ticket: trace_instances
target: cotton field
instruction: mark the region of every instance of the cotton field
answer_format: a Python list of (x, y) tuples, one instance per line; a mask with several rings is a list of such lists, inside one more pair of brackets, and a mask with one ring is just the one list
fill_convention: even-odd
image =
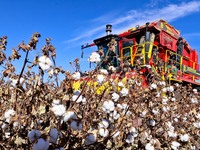
[[(71, 73), (55, 65), (55, 49), (48, 37), (46, 43), (42, 49), (41, 56), (36, 56), (33, 62), (28, 62), (29, 51), (34, 50), (40, 37), (40, 33), (34, 33), (31, 38), (29, 44), (21, 43), (17, 50), (13, 49), (12, 56), (5, 56), (7, 36), (3, 36), (0, 41), (0, 64), (3, 69), (1, 74), (0, 89), (0, 104), (1, 108), (0, 113), (0, 137), (0, 145), (1, 149), (23, 149), (46, 150), (83, 149), (125, 149), (166, 150), (171, 149), (176, 150), (180, 149), (195, 150), (200, 149), (200, 93), (190, 85), (183, 86), (181, 83), (170, 84), (162, 80), (158, 77), (149, 84), (149, 88), (143, 88), (140, 81), (135, 76), (131, 77), (127, 77), (128, 72), (119, 76), (115, 73), (109, 74), (107, 70), (95, 69), (85, 75), (77, 71)], [(16, 74), (15, 68), (12, 62), (20, 59), (24, 60), (20, 74)], [(95, 62), (99, 62), (99, 57), (95, 52), (90, 56), (89, 60)], [(57, 80), (61, 73), (65, 78), (61, 81)], [(38, 68), (40, 72), (36, 73), (33, 68)], [(21, 53), (25, 53), (25, 59), (21, 57)], [(110, 77), (115, 75), (115, 79)], [(43, 78), (47, 75), (47, 79)]]

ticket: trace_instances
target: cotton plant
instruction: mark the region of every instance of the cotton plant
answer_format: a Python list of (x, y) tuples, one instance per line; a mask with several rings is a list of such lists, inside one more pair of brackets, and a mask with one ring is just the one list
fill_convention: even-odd
[(104, 75), (108, 75), (108, 71), (105, 69), (99, 69), (99, 73)]
[(174, 92), (174, 87), (173, 86), (169, 86), (168, 88), (167, 86), (167, 91), (172, 92)]
[(34, 142), (33, 149), (34, 150), (48, 150), (49, 146), (49, 141), (47, 140), (42, 139), (44, 138), (39, 138), (35, 144)]
[(42, 56), (38, 59), (40, 68), (44, 71), (50, 69), (51, 68), (53, 63), (52, 62), (48, 56), (44, 55)]
[(76, 101), (74, 102), (78, 103), (82, 102), (83, 98), (83, 96), (79, 94), (81, 94), (81, 91), (77, 90), (78, 91), (75, 91), (72, 97), (72, 101)]

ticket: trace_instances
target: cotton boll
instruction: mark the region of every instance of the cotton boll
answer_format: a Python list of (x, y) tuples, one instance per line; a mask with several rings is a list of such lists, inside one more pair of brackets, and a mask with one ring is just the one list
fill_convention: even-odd
[(129, 91), (127, 88), (122, 88), (122, 91), (121, 89), (120, 94), (124, 97), (128, 95)]
[(163, 87), (162, 92), (166, 93), (168, 91), (166, 90), (168, 89), (164, 88)]
[(116, 120), (120, 117), (120, 114), (116, 112), (118, 111), (114, 110), (112, 114), (113, 119)]
[(56, 105), (60, 104), (60, 100), (59, 99), (55, 99), (52, 101), (52, 105)]
[(28, 137), (30, 142), (34, 142), (36, 140), (41, 136), (41, 132), (38, 130), (33, 130), (28, 133)]
[(52, 65), (52, 61), (48, 58), (50, 57), (45, 56), (41, 56), (38, 60), (39, 60), (39, 64), (40, 68), (44, 71), (49, 69)]
[(118, 82), (118, 86), (120, 87), (124, 87), (124, 84), (122, 82)]
[[(18, 81), (18, 77), (17, 79), (11, 78), (11, 82), (12, 80), (11, 84), (12, 86), (16, 86), (16, 85)], [(20, 78), (20, 79), (19, 83), (22, 84), (23, 83), (25, 79), (24, 78)]]
[(102, 120), (99, 124), (99, 128), (108, 128), (109, 124), (109, 121), (106, 119), (102, 119)]
[(116, 93), (114, 92), (112, 95), (112, 101), (113, 99), (116, 103), (117, 102), (120, 96)]
[(97, 77), (97, 81), (100, 85), (101, 84), (106, 81), (104, 80), (106, 79), (104, 75), (100, 74), (98, 74)]
[(72, 119), (77, 119), (77, 114), (76, 116), (75, 112), (71, 111), (68, 111), (64, 114), (63, 121), (66, 122)]
[(12, 109), (7, 110), (4, 114), (5, 119), (6, 118), (10, 118), (10, 117), (15, 115), (15, 111)]
[(51, 129), (49, 134), (50, 138), (49, 137), (49, 142), (56, 144), (58, 137), (58, 130), (56, 128), (52, 128), (54, 129)]
[(159, 114), (159, 110), (154, 108), (152, 109), (152, 113), (156, 115)]
[(112, 71), (113, 72), (117, 71), (115, 70), (117, 69), (113, 66), (109, 66), (108, 70)]
[(180, 140), (183, 142), (188, 142), (189, 141), (189, 137), (188, 134), (183, 134), (185, 135), (180, 135)]
[(77, 121), (72, 121), (70, 126), (72, 126), (70, 127), (74, 130), (82, 130), (82, 123)]
[(64, 105), (60, 104), (59, 105), (55, 105), (50, 109), (53, 111), (56, 116), (63, 116), (65, 113), (66, 109)]
[(171, 130), (167, 132), (169, 137), (172, 138), (176, 138), (177, 137), (177, 133), (172, 130)]
[(102, 107), (104, 108), (102, 108), (103, 110), (104, 111), (108, 113), (109, 113), (114, 110), (115, 106), (114, 107), (114, 102), (110, 100), (106, 100), (106, 102), (105, 100)]
[(194, 122), (193, 125), (194, 127), (199, 128), (200, 128), (200, 122)]
[(156, 124), (155, 120), (151, 119), (147, 121), (147, 124), (151, 126), (155, 126)]
[(96, 141), (96, 136), (93, 134), (91, 133), (87, 135), (85, 141), (85, 145), (87, 145), (94, 144)]
[(10, 124), (6, 123), (3, 123), (1, 126), (2, 130), (5, 130), (8, 126)]
[(171, 98), (171, 101), (174, 101), (172, 102), (176, 101), (176, 98), (172, 97), (174, 98)]
[(92, 52), (89, 57), (88, 60), (90, 62), (96, 63), (101, 61), (100, 55), (96, 52)]
[(7, 139), (10, 138), (10, 132), (5, 132), (5, 136)]
[(79, 80), (81, 76), (80, 72), (76, 72), (72, 74), (72, 78), (75, 80)]
[(86, 104), (87, 102), (86, 98), (84, 97), (82, 97), (82, 104)]
[(163, 97), (162, 102), (162, 104), (167, 104), (168, 100), (168, 98), (167, 97)]
[(138, 136), (138, 133), (136, 129), (137, 128), (131, 127), (130, 132), (130, 134), (132, 134), (134, 138)]
[(34, 142), (33, 149), (34, 150), (48, 150), (49, 146), (49, 141), (46, 141), (42, 138), (38, 139), (38, 140), (35, 144)]
[[(80, 92), (79, 90), (77, 91), (75, 91), (73, 96), (72, 97), (72, 101), (76, 101), (76, 103), (78, 103), (82, 102), (82, 95), (79, 96)], [(78, 98), (78, 99), (77, 100), (77, 98)]]
[(178, 149), (180, 145), (181, 144), (176, 141), (173, 141), (171, 144), (171, 148), (174, 150), (178, 150)]
[(105, 75), (108, 75), (108, 71), (105, 69), (100, 69), (99, 72)]
[(169, 92), (173, 92), (174, 91), (174, 87), (172, 86), (171, 86), (167, 88)]
[(197, 90), (198, 89), (193, 89), (193, 91), (196, 95), (198, 93)]
[(191, 103), (196, 104), (198, 103), (198, 99), (196, 98), (191, 98)]
[(151, 91), (152, 90), (157, 89), (157, 85), (154, 83), (153, 82), (150, 86)]
[(133, 143), (134, 141), (134, 136), (132, 134), (128, 134), (128, 135), (125, 141), (127, 142), (125, 143)]
[(100, 128), (99, 131), (100, 136), (105, 137), (106, 137), (110, 134), (109, 133), (108, 129), (102, 128)]
[(147, 143), (145, 146), (145, 150), (154, 150), (155, 149), (153, 145), (151, 143)]

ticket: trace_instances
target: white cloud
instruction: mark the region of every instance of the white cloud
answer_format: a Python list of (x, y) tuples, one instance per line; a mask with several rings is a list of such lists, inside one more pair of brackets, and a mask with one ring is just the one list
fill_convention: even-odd
[[(103, 18), (107, 18), (105, 19), (109, 21), (108, 16), (112, 16), (112, 18), (110, 18), (110, 22), (113, 26), (113, 31), (116, 33), (120, 33), (125, 31), (130, 28), (134, 27), (136, 25), (141, 25), (147, 22), (149, 22), (160, 19), (163, 19), (169, 22), (177, 19), (191, 14), (200, 11), (200, 1), (192, 1), (190, 2), (185, 2), (178, 4), (170, 4), (165, 7), (161, 8), (155, 9), (135, 10), (131, 10), (125, 14), (117, 15), (119, 16), (113, 19), (112, 19), (114, 15), (110, 15), (102, 16), (95, 20), (95, 19), (92, 21), (97, 21)], [(81, 34), (81, 35), (67, 41), (64, 42), (66, 43), (70, 43), (71, 47), (73, 45), (72, 43), (77, 41), (82, 42), (82, 41), (87, 42), (91, 42), (94, 38), (99, 37), (103, 35), (105, 35), (105, 24), (104, 24), (92, 29), (91, 28), (85, 33)]]

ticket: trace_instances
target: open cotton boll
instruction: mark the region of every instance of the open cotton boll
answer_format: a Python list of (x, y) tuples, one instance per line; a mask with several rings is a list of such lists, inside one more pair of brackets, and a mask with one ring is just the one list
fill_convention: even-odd
[(97, 81), (100, 85), (101, 84), (106, 81), (104, 80), (106, 79), (104, 75), (100, 74), (98, 74), (97, 77)]
[(177, 137), (177, 133), (172, 130), (170, 130), (167, 132), (169, 137), (172, 138), (176, 138)]
[(2, 130), (5, 130), (8, 126), (10, 124), (6, 123), (3, 123), (1, 126)]
[(45, 55), (43, 56), (42, 56), (37, 60), (39, 60), (39, 64), (40, 68), (44, 71), (49, 69), (52, 65), (52, 61), (49, 59), (50, 58)]
[(65, 113), (66, 109), (64, 105), (60, 104), (59, 105), (55, 105), (50, 109), (53, 111), (56, 116), (63, 116)]
[(112, 137), (115, 138), (119, 136), (120, 135), (120, 131), (116, 131), (118, 132), (114, 133)]
[(120, 87), (124, 87), (124, 84), (122, 82), (118, 82), (118, 86)]
[(145, 146), (145, 150), (154, 150), (155, 149), (153, 145), (151, 143), (147, 143)]
[(103, 137), (107, 137), (109, 134), (109, 133), (108, 129), (104, 128), (100, 128), (99, 131), (99, 135)]
[(41, 134), (42, 133), (38, 130), (31, 130), (28, 134), (29, 141), (32, 142), (33, 142), (39, 138), (40, 138)]
[(154, 83), (153, 82), (150, 86), (151, 91), (152, 90), (157, 89), (157, 85)]
[(115, 109), (112, 114), (113, 119), (116, 120), (120, 117), (120, 115)]
[(134, 136), (132, 134), (128, 134), (128, 135), (125, 141), (127, 142), (125, 143), (133, 143), (134, 141)]
[(122, 96), (127, 96), (129, 92), (130, 91), (126, 88), (122, 88), (122, 91), (121, 89), (120, 93)]
[(120, 96), (116, 93), (114, 92), (112, 95), (112, 101), (113, 99), (116, 103), (117, 102)]
[(109, 124), (109, 121), (106, 119), (102, 119), (102, 120), (99, 124), (99, 128), (108, 128)]
[(77, 121), (75, 121), (73, 120), (70, 125), (73, 130), (82, 130), (82, 123)]
[(115, 70), (117, 69), (113, 66), (109, 66), (108, 70), (112, 71), (113, 72), (117, 71)]
[(135, 127), (131, 127), (130, 132), (131, 135), (132, 133), (133, 137), (137, 137), (138, 136), (138, 132)]
[(173, 92), (174, 91), (174, 87), (172, 86), (170, 86), (166, 89), (170, 92)]
[(199, 128), (200, 128), (200, 122), (194, 122), (193, 125), (194, 127)]
[[(11, 85), (14, 86), (17, 84), (18, 80), (18, 78), (14, 79), (15, 78), (11, 78)], [(20, 79), (19, 83), (21, 84), (26, 80), (24, 78), (20, 78)]]
[(108, 71), (105, 69), (100, 69), (99, 72), (105, 75), (108, 75)]
[(49, 141), (46, 141), (42, 138), (38, 139), (38, 140), (35, 144), (34, 142), (33, 149), (34, 150), (48, 150), (49, 146)]
[(15, 111), (12, 109), (7, 110), (4, 114), (4, 118), (10, 118), (10, 117), (15, 115)]
[(75, 80), (79, 80), (81, 76), (80, 72), (75, 72), (72, 74), (72, 78)]
[(172, 149), (174, 150), (178, 150), (178, 149), (180, 145), (181, 144), (176, 141), (172, 141), (171, 146)]
[(60, 104), (60, 100), (58, 99), (54, 99), (52, 102), (52, 106), (55, 105), (56, 105)]
[(91, 133), (87, 135), (85, 139), (85, 145), (90, 145), (95, 143), (96, 141), (96, 136), (92, 133)]
[(111, 100), (107, 100), (103, 102), (103, 106), (102, 107), (103, 111), (106, 111), (104, 112), (109, 113), (114, 110), (115, 106), (114, 107), (114, 102)]
[(187, 134), (182, 134), (184, 135), (180, 135), (180, 140), (183, 142), (188, 142), (189, 140), (189, 135)]
[(193, 91), (196, 95), (198, 93), (197, 89), (193, 89)]
[(75, 112), (71, 111), (68, 111), (64, 114), (63, 121), (66, 122), (72, 119), (77, 119), (77, 114), (76, 116)]
[(5, 132), (5, 136), (7, 139), (10, 138), (10, 132)]
[[(82, 93), (78, 90), (76, 91), (75, 91), (73, 96), (72, 97), (72, 101), (76, 101), (76, 103), (78, 103), (82, 102), (82, 95), (79, 94)], [(80, 95), (80, 96), (79, 97), (79, 95)], [(77, 100), (77, 98), (78, 98), (78, 99)]]
[(89, 57), (88, 60), (90, 62), (96, 63), (101, 61), (100, 55), (96, 52), (92, 52)]
[(151, 119), (147, 121), (147, 124), (150, 126), (155, 126), (156, 125), (156, 121), (153, 119)]
[(56, 144), (58, 137), (58, 130), (56, 128), (52, 128), (50, 131), (49, 136), (50, 136), (49, 141), (50, 142)]

